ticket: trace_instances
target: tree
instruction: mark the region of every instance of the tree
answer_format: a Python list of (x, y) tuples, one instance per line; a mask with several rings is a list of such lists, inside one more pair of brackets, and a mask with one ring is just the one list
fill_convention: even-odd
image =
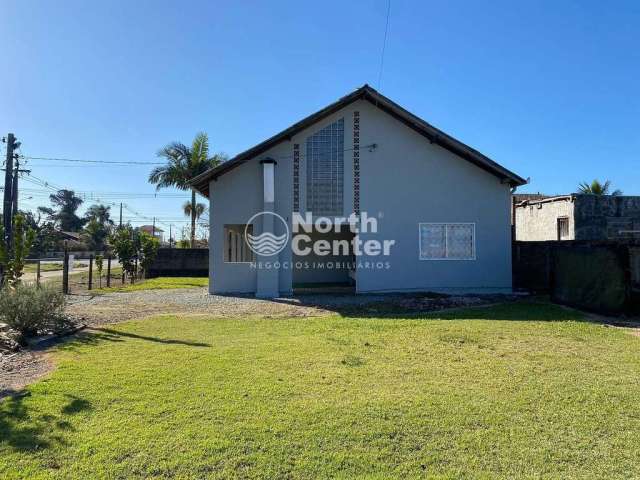
[[(110, 242), (116, 255), (117, 256), (125, 274), (128, 274), (133, 284), (135, 276), (135, 265), (134, 261), (136, 253), (134, 234), (133, 228), (129, 225), (125, 225), (114, 230), (110, 237)], [(124, 281), (124, 274), (123, 276), (123, 283)]]
[(110, 233), (110, 229), (108, 226), (101, 224), (95, 219), (91, 219), (84, 229), (82, 236), (83, 240), (91, 250), (98, 251), (104, 250), (106, 241)]
[(37, 215), (30, 211), (20, 211), (19, 213), (24, 216), (26, 226), (36, 232), (36, 237), (31, 249), (31, 253), (38, 256), (42, 256), (46, 254), (47, 251), (51, 251), (55, 249), (59, 236), (56, 231), (54, 222), (43, 218), (42, 212), (43, 207), (39, 207)]
[(14, 226), (13, 243), (9, 250), (4, 240), (5, 236), (4, 227), (0, 225), (0, 265), (3, 271), (2, 286), (8, 284), (12, 289), (20, 284), (26, 259), (34, 242), (37, 233), (32, 228), (25, 228), (25, 217), (19, 213), (14, 218)]
[(102, 204), (95, 204), (90, 206), (85, 213), (85, 218), (87, 222), (93, 220), (97, 221), (99, 224), (112, 226), (114, 223), (110, 216), (110, 207)]
[(105, 243), (109, 235), (114, 222), (110, 218), (110, 207), (100, 204), (95, 204), (88, 208), (85, 214), (85, 220), (87, 223), (84, 229), (83, 236), (90, 249), (100, 251), (104, 249)]
[(74, 232), (79, 231), (86, 222), (75, 214), (77, 210), (84, 201), (77, 196), (73, 190), (62, 189), (55, 193), (50, 195), (50, 200), (54, 208), (53, 209), (41, 208), (40, 211), (49, 215), (51, 219), (58, 224), (60, 230)]
[(597, 195), (602, 196), (607, 195), (618, 196), (622, 195), (622, 190), (617, 189), (610, 193), (611, 183), (608, 179), (603, 183), (596, 179), (595, 179), (590, 183), (584, 182), (580, 183), (579, 188), (579, 192), (585, 194)]
[(142, 268), (145, 275), (146, 276), (150, 267), (155, 259), (156, 258), (159, 246), (159, 240), (146, 233), (141, 231), (139, 234), (139, 257)]
[[(207, 208), (206, 205), (202, 203), (195, 203), (195, 215), (194, 212), (194, 205), (190, 202), (185, 202), (183, 205), (183, 211), (186, 216), (191, 217), (192, 221), (192, 229), (195, 225), (194, 220), (194, 216), (196, 221), (198, 219), (206, 212)], [(195, 237), (192, 234), (192, 244)]]
[(149, 182), (156, 185), (157, 189), (173, 187), (183, 190), (192, 190), (191, 206), (191, 245), (195, 246), (197, 205), (195, 190), (191, 189), (189, 181), (193, 178), (218, 165), (227, 159), (225, 155), (217, 154), (209, 157), (209, 145), (207, 133), (197, 133), (190, 148), (178, 142), (170, 143), (158, 152), (158, 156), (167, 160), (167, 165), (154, 168), (149, 176)]

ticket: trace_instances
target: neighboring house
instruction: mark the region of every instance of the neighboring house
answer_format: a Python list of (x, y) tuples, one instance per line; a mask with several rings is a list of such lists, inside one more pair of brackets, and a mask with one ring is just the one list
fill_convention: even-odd
[(81, 238), (81, 236), (80, 232), (76, 232), (64, 231), (60, 230), (56, 231), (62, 240), (69, 240), (79, 242)]
[(156, 226), (152, 225), (143, 225), (139, 227), (139, 231), (143, 231), (154, 237), (162, 244), (164, 243), (164, 235), (163, 237), (164, 230)]
[[(291, 294), (295, 287), (352, 283), (357, 293), (395, 291), (443, 291), (510, 292), (512, 284), (510, 211), (512, 190), (526, 181), (475, 150), (435, 128), (366, 85), (192, 181), (193, 187), (210, 199), (210, 293), (255, 293), (263, 298)], [(335, 229), (327, 232), (323, 225), (308, 225), (322, 216), (332, 220)], [(383, 241), (393, 242), (388, 248), (358, 249), (356, 244), (380, 245)], [(295, 234), (296, 220), (308, 213), (312, 213), (300, 227), (307, 230)], [(349, 224), (355, 218), (361, 219), (355, 234)], [(310, 254), (299, 245), (314, 246)], [(370, 223), (377, 223), (377, 233), (372, 230)], [(327, 243), (334, 249), (327, 256)], [(334, 248), (348, 243), (351, 248)]]
[(538, 200), (525, 200), (515, 205), (515, 239), (521, 241), (574, 240), (609, 240), (635, 238), (640, 238), (640, 196), (621, 196), (577, 194), (545, 198)]
[(511, 216), (511, 223), (513, 228), (515, 221), (515, 207), (516, 205), (528, 200), (540, 200), (552, 197), (554, 195), (547, 195), (539, 193), (515, 193), (512, 195)]

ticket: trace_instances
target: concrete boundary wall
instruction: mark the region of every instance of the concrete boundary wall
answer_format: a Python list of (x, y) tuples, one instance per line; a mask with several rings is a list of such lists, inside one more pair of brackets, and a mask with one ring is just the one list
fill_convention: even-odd
[(165, 276), (174, 277), (182, 276), (193, 277), (207, 277), (209, 272), (209, 248), (182, 249), (174, 248), (159, 248), (157, 256), (149, 271), (148, 276), (151, 277)]
[(635, 241), (623, 242), (599, 241), (568, 241), (526, 242), (516, 241), (513, 246), (513, 271), (515, 288), (541, 293), (549, 293), (554, 301), (587, 310), (610, 314), (633, 313), (640, 312), (640, 242)]

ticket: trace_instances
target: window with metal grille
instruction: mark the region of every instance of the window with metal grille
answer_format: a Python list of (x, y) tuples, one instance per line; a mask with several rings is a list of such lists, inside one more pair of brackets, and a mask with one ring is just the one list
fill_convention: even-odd
[(340, 119), (307, 138), (306, 143), (306, 157), (307, 171), (306, 182), (307, 210), (315, 216), (328, 216), (343, 215), (344, 150), (344, 119)]
[(475, 260), (476, 256), (475, 247), (475, 224), (471, 223), (419, 223), (419, 236), (420, 260)]
[[(224, 262), (231, 263), (243, 263), (254, 262), (255, 260), (253, 253), (248, 246), (244, 237), (245, 225), (239, 224), (233, 224), (229, 225), (224, 225)], [(247, 225), (247, 233), (253, 234), (253, 225)]]
[(559, 217), (557, 220), (557, 224), (558, 240), (568, 239), (569, 237), (569, 218), (567, 217)]

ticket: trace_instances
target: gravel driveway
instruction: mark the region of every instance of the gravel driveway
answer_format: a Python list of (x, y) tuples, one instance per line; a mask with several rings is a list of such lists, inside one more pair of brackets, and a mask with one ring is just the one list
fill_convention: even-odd
[(450, 297), (420, 294), (375, 295), (329, 294), (308, 294), (271, 300), (256, 299), (252, 296), (236, 296), (210, 295), (206, 288), (151, 290), (126, 293), (113, 293), (96, 296), (69, 296), (68, 312), (75, 316), (84, 318), (83, 322), (92, 326), (141, 318), (158, 314), (203, 314), (213, 317), (238, 317), (255, 315), (265, 317), (300, 317), (338, 314), (358, 316), (372, 316), (391, 313), (413, 313), (438, 310), (445, 308), (485, 304), (505, 300), (507, 296), (454, 296)]
[(67, 311), (74, 316), (83, 317), (88, 325), (96, 325), (146, 317), (158, 314), (205, 314), (215, 317), (246, 316), (252, 315), (271, 316), (305, 316), (326, 314), (331, 312), (309, 306), (298, 305), (290, 299), (284, 299), (277, 301), (257, 299), (253, 297), (209, 295), (206, 288), (186, 288), (182, 289), (148, 290), (124, 293), (112, 293), (93, 296), (84, 295), (78, 296), (70, 296)]

